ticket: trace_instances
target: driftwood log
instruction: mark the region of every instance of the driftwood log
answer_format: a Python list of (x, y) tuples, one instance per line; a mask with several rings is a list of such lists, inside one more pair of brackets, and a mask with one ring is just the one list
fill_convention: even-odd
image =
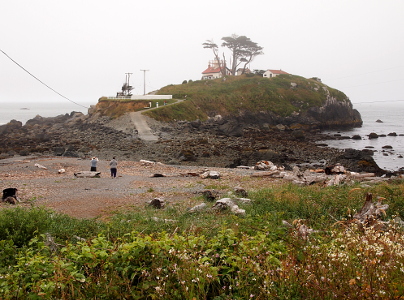
[(381, 201), (386, 198), (379, 197), (377, 202), (373, 202), (373, 197), (371, 193), (367, 193), (366, 196), (365, 202), (363, 206), (360, 211), (353, 216), (353, 218), (359, 221), (360, 223), (370, 225), (380, 218), (385, 215), (385, 211), (388, 209), (389, 205), (387, 204), (382, 204)]
[(101, 173), (102, 172), (88, 171), (79, 171), (81, 172), (74, 173), (74, 176), (78, 178), (99, 178)]

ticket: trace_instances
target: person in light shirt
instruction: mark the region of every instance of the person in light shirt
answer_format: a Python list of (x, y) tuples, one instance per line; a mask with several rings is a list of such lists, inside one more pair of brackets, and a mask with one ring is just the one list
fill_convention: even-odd
[(110, 166), (111, 178), (116, 178), (117, 172), (117, 166), (118, 164), (114, 156), (112, 160), (111, 160), (109, 164)]
[(90, 171), (92, 171), (96, 172), (97, 168), (98, 157), (97, 159), (97, 157), (93, 157), (91, 160), (91, 167)]

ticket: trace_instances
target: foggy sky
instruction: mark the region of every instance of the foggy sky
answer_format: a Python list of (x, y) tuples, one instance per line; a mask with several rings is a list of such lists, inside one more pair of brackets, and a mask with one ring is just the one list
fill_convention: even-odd
[[(231, 1), (225, 0), (186, 1), (182, 0), (161, 1), (99, 0), (35, 0), (5, 0), (0, 2), (0, 49), (45, 83), (66, 97), (78, 103), (95, 104), (101, 96), (113, 96), (119, 91), (125, 80), (125, 73), (131, 73), (131, 84), (135, 87), (134, 94), (143, 94), (145, 73), (140, 70), (146, 70), (146, 93), (170, 84), (180, 84), (184, 80), (198, 80), (213, 56), (210, 50), (202, 47), (203, 42), (212, 39), (219, 45), (222, 37), (234, 34), (246, 36), (264, 48), (264, 55), (258, 56), (250, 65), (250, 69), (281, 69), (289, 73), (309, 78), (315, 76), (331, 87), (341, 90), (355, 103), (371, 101), (403, 101), (404, 65), (404, 1), (398, 0), (282, 0)], [(67, 101), (42, 85), (0, 52), (0, 103), (12, 102), (41, 101), (63, 102)]]

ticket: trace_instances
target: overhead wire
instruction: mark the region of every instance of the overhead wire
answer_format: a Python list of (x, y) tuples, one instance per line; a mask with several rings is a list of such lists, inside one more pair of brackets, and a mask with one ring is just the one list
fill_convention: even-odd
[(343, 79), (347, 78), (360, 76), (369, 74), (374, 73), (378, 73), (380, 72), (389, 70), (399, 68), (403, 68), (400, 66), (394, 66), (396, 67), (392, 67), (383, 69), (375, 70), (363, 73), (350, 75), (345, 76), (336, 78), (329, 79), (332, 80), (336, 80)]
[(31, 76), (49, 89), (63, 98), (75, 104), (84, 108), (88, 108), (89, 107), (80, 104), (68, 98), (60, 93), (54, 89), (38, 78), (30, 72), (20, 64), (12, 58), (5, 52), (1, 49), (0, 50), (8, 59), (9, 59), (19, 67)]
[(385, 103), (390, 102), (388, 103), (393, 102), (404, 102), (404, 100), (377, 100), (375, 101), (367, 101), (355, 102), (355, 106), (357, 104), (361, 104), (376, 103)]

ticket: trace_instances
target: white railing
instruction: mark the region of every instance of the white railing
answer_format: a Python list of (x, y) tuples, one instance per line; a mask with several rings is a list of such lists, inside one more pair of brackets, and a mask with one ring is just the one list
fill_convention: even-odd
[[(131, 97), (125, 96), (116, 96), (118, 97), (111, 96), (105, 97), (106, 99), (113, 100), (157, 100), (172, 99), (172, 95), (132, 95)], [(103, 96), (102, 98), (104, 98)]]

